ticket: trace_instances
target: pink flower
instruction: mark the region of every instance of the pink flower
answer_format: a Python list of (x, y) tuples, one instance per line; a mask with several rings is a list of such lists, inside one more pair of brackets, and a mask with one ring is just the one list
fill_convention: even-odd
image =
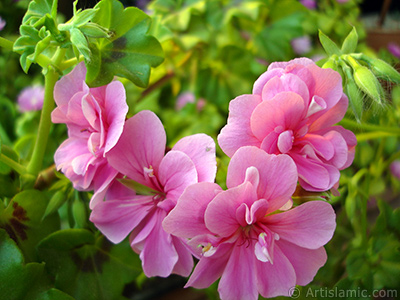
[(309, 52), (310, 51), (312, 46), (311, 43), (311, 38), (308, 36), (303, 36), (291, 40), (291, 45), (295, 54), (300, 55), (302, 55)]
[(148, 276), (160, 276), (165, 277), (173, 273), (188, 277), (193, 266), (193, 260), (190, 251), (183, 240), (165, 232), (161, 225), (162, 221), (176, 204), (179, 197), (188, 186), (198, 182), (213, 182), (216, 174), (215, 144), (211, 137), (204, 134), (198, 134), (186, 137), (178, 141), (174, 147), (165, 156), (166, 134), (162, 124), (155, 114), (149, 111), (141, 111), (127, 121), (124, 130), (118, 143), (107, 155), (110, 164), (129, 180), (140, 186), (141, 195), (125, 193), (121, 196), (107, 197), (106, 201), (100, 202), (94, 206), (90, 219), (111, 242), (119, 244), (129, 233), (131, 246), (135, 252), (140, 253), (144, 273)]
[(256, 146), (271, 154), (288, 154), (296, 164), (299, 176), (299, 182), (304, 189), (311, 191), (325, 191), (330, 189), (338, 182), (340, 175), (339, 171), (349, 166), (353, 161), (356, 142), (354, 134), (340, 126), (332, 126), (343, 118), (348, 106), (348, 100), (342, 89), (342, 79), (338, 73), (330, 69), (320, 69), (311, 59), (301, 58), (288, 62), (274, 63), (269, 66), (268, 70), (258, 78), (253, 87), (253, 94), (240, 96), (230, 102), (228, 124), (222, 129), (218, 139), (219, 145), (228, 156), (232, 156), (236, 150), (243, 146), (250, 145)]
[(389, 43), (387, 47), (388, 49), (392, 54), (393, 55), (397, 57), (398, 58), (400, 58), (400, 46), (398, 44), (391, 42), (393, 43)]
[(393, 176), (400, 180), (400, 160), (395, 160), (397, 161), (393, 161), (390, 165), (390, 169)]
[(317, 5), (316, 0), (300, 0), (301, 4), (302, 4), (307, 8), (312, 10), (316, 9)]
[(54, 91), (54, 97), (57, 107), (52, 113), (52, 122), (57, 123), (63, 123), (67, 125), (69, 138), (60, 145), (55, 154), (55, 162), (57, 169), (62, 171), (72, 182), (76, 189), (85, 191), (95, 189), (97, 194), (103, 192), (116, 176), (118, 172), (109, 165), (105, 156), (116, 144), (123, 130), (128, 107), (126, 103), (125, 89), (120, 81), (114, 81), (104, 87), (90, 88), (85, 84), (86, 66), (82, 63), (75, 67), (73, 71), (57, 82)]
[(0, 30), (1, 32), (4, 28), (6, 24), (6, 21), (0, 17)]
[(257, 300), (260, 293), (263, 297), (274, 297), (280, 295), (289, 296), (290, 288), (296, 285), (305, 285), (312, 281), (319, 268), (325, 264), (327, 256), (323, 247), (332, 237), (335, 227), (335, 213), (328, 203), (321, 201), (308, 202), (292, 209), (282, 212), (277, 211), (287, 203), (295, 189), (297, 181), (297, 171), (292, 159), (286, 155), (271, 155), (251, 145), (238, 150), (231, 159), (227, 174), (227, 190), (223, 191), (215, 183), (199, 183), (188, 187), (183, 193), (175, 207), (165, 219), (163, 225), (165, 230), (176, 236), (190, 239), (190, 244), (198, 250), (199, 262), (195, 268), (186, 286), (205, 288), (221, 277), (218, 288), (221, 299), (237, 300), (235, 299)]
[(186, 106), (186, 104), (190, 103), (194, 103), (196, 99), (195, 100), (195, 95), (191, 92), (187, 91), (182, 93), (177, 97), (175, 108), (176, 110), (180, 110)]
[(23, 89), (18, 96), (17, 100), (19, 109), (22, 112), (41, 110), (43, 105), (44, 97), (44, 90), (43, 86), (37, 85), (33, 85), (35, 86), (30, 86)]

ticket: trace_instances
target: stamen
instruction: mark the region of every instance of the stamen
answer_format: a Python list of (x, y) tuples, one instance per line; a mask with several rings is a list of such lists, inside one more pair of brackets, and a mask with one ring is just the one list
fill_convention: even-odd
[(149, 177), (154, 177), (154, 170), (152, 166), (150, 164), (149, 168), (145, 167), (143, 168), (144, 170), (144, 174), (148, 176)]

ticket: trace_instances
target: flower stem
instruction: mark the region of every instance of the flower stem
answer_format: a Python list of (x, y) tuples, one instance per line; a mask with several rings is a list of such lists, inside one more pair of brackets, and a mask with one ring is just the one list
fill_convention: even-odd
[(386, 127), (378, 125), (365, 123), (360, 123), (348, 119), (344, 119), (338, 123), (341, 125), (345, 127), (345, 128), (349, 128), (362, 130), (369, 131), (377, 131), (395, 134), (396, 135), (400, 135), (400, 128), (398, 127)]
[(2, 37), (0, 37), (0, 47), (1, 47), (8, 50), (12, 51), (13, 49), (13, 45), (14, 43)]
[(38, 175), (41, 169), (44, 155), (50, 131), (51, 121), (51, 112), (54, 107), (53, 92), (55, 84), (58, 79), (58, 73), (50, 66), (46, 75), (45, 76), (45, 93), (42, 112), (37, 137), (32, 156), (27, 168), (28, 172), (34, 175)]
[(0, 154), (0, 162), (1, 162), (5, 164), (13, 169), (21, 175), (26, 173), (26, 168), (20, 164), (8, 157), (3, 154)]

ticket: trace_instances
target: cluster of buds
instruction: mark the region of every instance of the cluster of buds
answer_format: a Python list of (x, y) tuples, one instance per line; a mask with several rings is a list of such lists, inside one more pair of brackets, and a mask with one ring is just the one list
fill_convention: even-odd
[(344, 87), (354, 114), (357, 120), (360, 121), (364, 110), (365, 100), (372, 99), (370, 106), (379, 107), (385, 106), (385, 90), (382, 86), (381, 81), (388, 81), (396, 84), (400, 83), (400, 73), (390, 65), (381, 59), (370, 57), (362, 53), (355, 53), (358, 40), (357, 31), (353, 28), (340, 49), (334, 42), (320, 31), (320, 40), (323, 47), (330, 57), (323, 63), (322, 68), (330, 68), (336, 70), (342, 75)]

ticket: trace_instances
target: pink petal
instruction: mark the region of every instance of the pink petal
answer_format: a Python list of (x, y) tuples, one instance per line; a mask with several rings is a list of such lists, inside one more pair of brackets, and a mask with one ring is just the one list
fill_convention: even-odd
[(291, 153), (291, 156), (295, 162), (297, 167), (299, 178), (304, 181), (309, 185), (314, 188), (318, 190), (328, 190), (335, 182), (331, 183), (330, 175), (327, 169), (320, 163), (311, 158), (305, 157), (296, 153)]
[(218, 289), (221, 299), (238, 300), (244, 299), (249, 300), (258, 300), (257, 280), (255, 272), (256, 270), (256, 262), (255, 256), (251, 247), (242, 246), (235, 244), (227, 264), (219, 282)]
[(294, 140), (293, 131), (291, 130), (287, 130), (281, 133), (280, 132), (277, 142), (277, 146), (279, 150), (282, 154), (284, 154), (288, 152), (292, 149), (293, 142)]
[(315, 79), (315, 87), (314, 94), (324, 99), (326, 103), (328, 109), (332, 108), (341, 98), (343, 94), (342, 83), (342, 79), (339, 73), (331, 69), (327, 68), (328, 69), (323, 69), (314, 64), (307, 65), (307, 67), (313, 75)]
[(324, 128), (329, 127), (337, 123), (342, 120), (347, 110), (348, 106), (348, 99), (346, 95), (342, 93), (342, 95), (338, 102), (331, 108), (323, 111), (323, 112), (315, 114), (316, 115), (311, 116), (310, 121), (310, 125), (309, 132), (314, 132)]
[(225, 269), (227, 263), (230, 257), (231, 252), (233, 249), (232, 244), (221, 244), (213, 255), (209, 257), (202, 257), (196, 266), (185, 287), (189, 287), (189, 286), (201, 289), (206, 288), (214, 282), (221, 276)]
[(188, 247), (183, 240), (172, 235), (172, 239), (174, 247), (177, 252), (179, 258), (172, 271), (173, 274), (177, 274), (181, 276), (188, 277), (192, 271), (194, 263), (193, 261), (193, 257)]
[(263, 73), (255, 82), (254, 84), (252, 93), (255, 94), (259, 95), (261, 96), (263, 88), (268, 81), (275, 77), (279, 77), (283, 74), (283, 70), (278, 69), (272, 70), (271, 71), (269, 67), (268, 70), (268, 71)]
[(257, 191), (258, 199), (264, 198), (269, 201), (269, 212), (273, 212), (281, 207), (288, 201), (295, 190), (297, 182), (297, 169), (292, 159), (286, 155), (271, 155), (258, 148), (249, 145), (238, 150), (232, 158), (228, 167), (227, 178), (227, 187), (231, 188), (240, 184), (245, 180), (246, 172), (247, 168), (252, 166), (257, 168), (260, 177)]
[(276, 233), (280, 236), (280, 239), (286, 240), (301, 247), (309, 249), (316, 249), (321, 247), (327, 243), (332, 237), (336, 226), (335, 219), (335, 213), (331, 205), (322, 201), (311, 201), (303, 204), (288, 211), (268, 216), (267, 219), (267, 227), (272, 231)]
[(70, 100), (74, 94), (81, 91), (85, 91), (86, 94), (89, 89), (85, 84), (86, 68), (84, 63), (82, 62), (75, 67), (70, 73), (62, 77), (56, 84), (54, 88), (54, 98), (57, 106), (67, 105)]
[(301, 80), (298, 76), (288, 73), (286, 74), (282, 74), (282, 76), (278, 77), (271, 78), (264, 86), (262, 92), (262, 97), (263, 101), (272, 99), (276, 94), (283, 92), (293, 92), (301, 96), (303, 99), (305, 106), (308, 106), (310, 95), (307, 87), (303, 80)]
[(301, 140), (305, 143), (310, 144), (317, 154), (321, 156), (326, 160), (329, 160), (334, 156), (335, 152), (334, 144), (331, 143), (331, 137), (329, 136), (323, 136), (315, 134), (311, 134), (309, 133)]
[(219, 193), (209, 204), (205, 211), (205, 215), (204, 217), (206, 226), (211, 232), (220, 236), (221, 237), (228, 237), (235, 233), (240, 226), (239, 222), (237, 221), (236, 212), (240, 205), (244, 203), (249, 207), (257, 200), (256, 189), (250, 182), (245, 182), (238, 186)]
[(148, 196), (142, 196), (138, 199), (126, 200), (111, 200), (97, 203), (94, 207), (90, 216), (90, 221), (94, 223), (99, 230), (113, 243), (119, 243), (148, 215), (149, 206), (152, 206), (152, 198)]
[(105, 101), (105, 105), (106, 121), (108, 125), (107, 136), (105, 147), (105, 153), (107, 153), (111, 148), (115, 146), (122, 133), (125, 122), (126, 115), (129, 109), (126, 100), (125, 89), (122, 83), (118, 81), (114, 81), (107, 85)]
[(291, 128), (292, 130), (296, 129), (298, 125), (305, 115), (305, 111), (304, 100), (299, 95), (292, 92), (283, 92), (278, 94), (272, 99), (269, 101), (264, 101), (257, 106), (251, 116), (250, 125), (251, 123), (251, 129), (253, 133), (259, 140), (263, 140), (269, 133), (280, 127), (280, 133)]
[(290, 289), (296, 285), (296, 276), (295, 271), (293, 267), (286, 256), (282, 252), (276, 241), (274, 248), (274, 263), (272, 264), (269, 262), (264, 262), (257, 260), (255, 262), (255, 275), (257, 279), (257, 285), (259, 293), (265, 298), (269, 298), (279, 296), (289, 296)]
[(165, 156), (160, 163), (159, 168), (158, 178), (160, 183), (163, 188), (164, 193), (166, 193), (167, 198), (174, 201), (176, 203), (178, 199), (181, 195), (185, 189), (188, 186), (198, 182), (197, 173), (195, 166), (191, 159), (183, 152), (179, 151), (171, 150)]
[(193, 162), (196, 168), (198, 175), (198, 181), (200, 182), (205, 181), (212, 182), (215, 180), (216, 170), (217, 170), (215, 153), (215, 142), (211, 137), (204, 134), (197, 134), (185, 137), (179, 140), (172, 149), (181, 151), (188, 155)]
[(269, 67), (268, 66), (268, 71), (271, 70), (278, 68), (285, 69), (288, 67), (299, 65), (302, 66), (312, 65), (315, 64), (311, 59), (303, 57), (304, 58), (296, 58), (288, 62), (277, 62), (271, 63)]
[(228, 124), (223, 127), (218, 137), (218, 141), (219, 145), (224, 152), (226, 154), (230, 157), (242, 146), (250, 145), (259, 146), (260, 142), (252, 133), (250, 125), (250, 118), (255, 108), (261, 101), (261, 97), (254, 95), (242, 95), (231, 101), (229, 105), (229, 111)]
[(172, 242), (172, 236), (163, 230), (161, 224), (165, 213), (161, 210), (157, 210), (154, 216), (155, 223), (151, 233), (147, 237), (144, 243), (143, 249), (140, 256), (144, 273), (148, 277), (156, 276), (165, 277), (169, 276), (178, 260), (178, 254)]
[[(95, 191), (90, 201), (89, 205), (91, 209), (98, 203), (104, 200), (104, 198), (107, 192), (109, 187), (111, 186), (113, 181), (116, 177), (119, 172), (111, 167), (108, 163), (104, 163), (98, 168), (96, 176), (93, 187)], [(136, 194), (132, 191), (130, 195), (134, 196)], [(114, 198), (121, 200), (124, 198)]]
[(149, 111), (141, 111), (126, 121), (124, 130), (117, 144), (108, 152), (106, 156), (110, 164), (121, 173), (142, 184), (149, 184), (145, 175), (145, 168), (157, 170), (165, 152), (166, 136), (164, 128), (161, 122), (155, 114)]
[(179, 199), (177, 204), (173, 210), (166, 217), (163, 222), (163, 228), (168, 232), (176, 236), (189, 238), (197, 235), (211, 233), (205, 226), (204, 217), (205, 211), (209, 203), (216, 195), (223, 190), (215, 183), (202, 182), (189, 186), (183, 193)]
[(296, 273), (296, 284), (303, 286), (309, 284), (317, 273), (320, 268), (326, 263), (327, 257), (324, 247), (322, 247), (315, 249), (308, 249), (300, 247), (287, 241), (282, 239), (276, 242), (284, 254), (288, 259), (293, 267)]

